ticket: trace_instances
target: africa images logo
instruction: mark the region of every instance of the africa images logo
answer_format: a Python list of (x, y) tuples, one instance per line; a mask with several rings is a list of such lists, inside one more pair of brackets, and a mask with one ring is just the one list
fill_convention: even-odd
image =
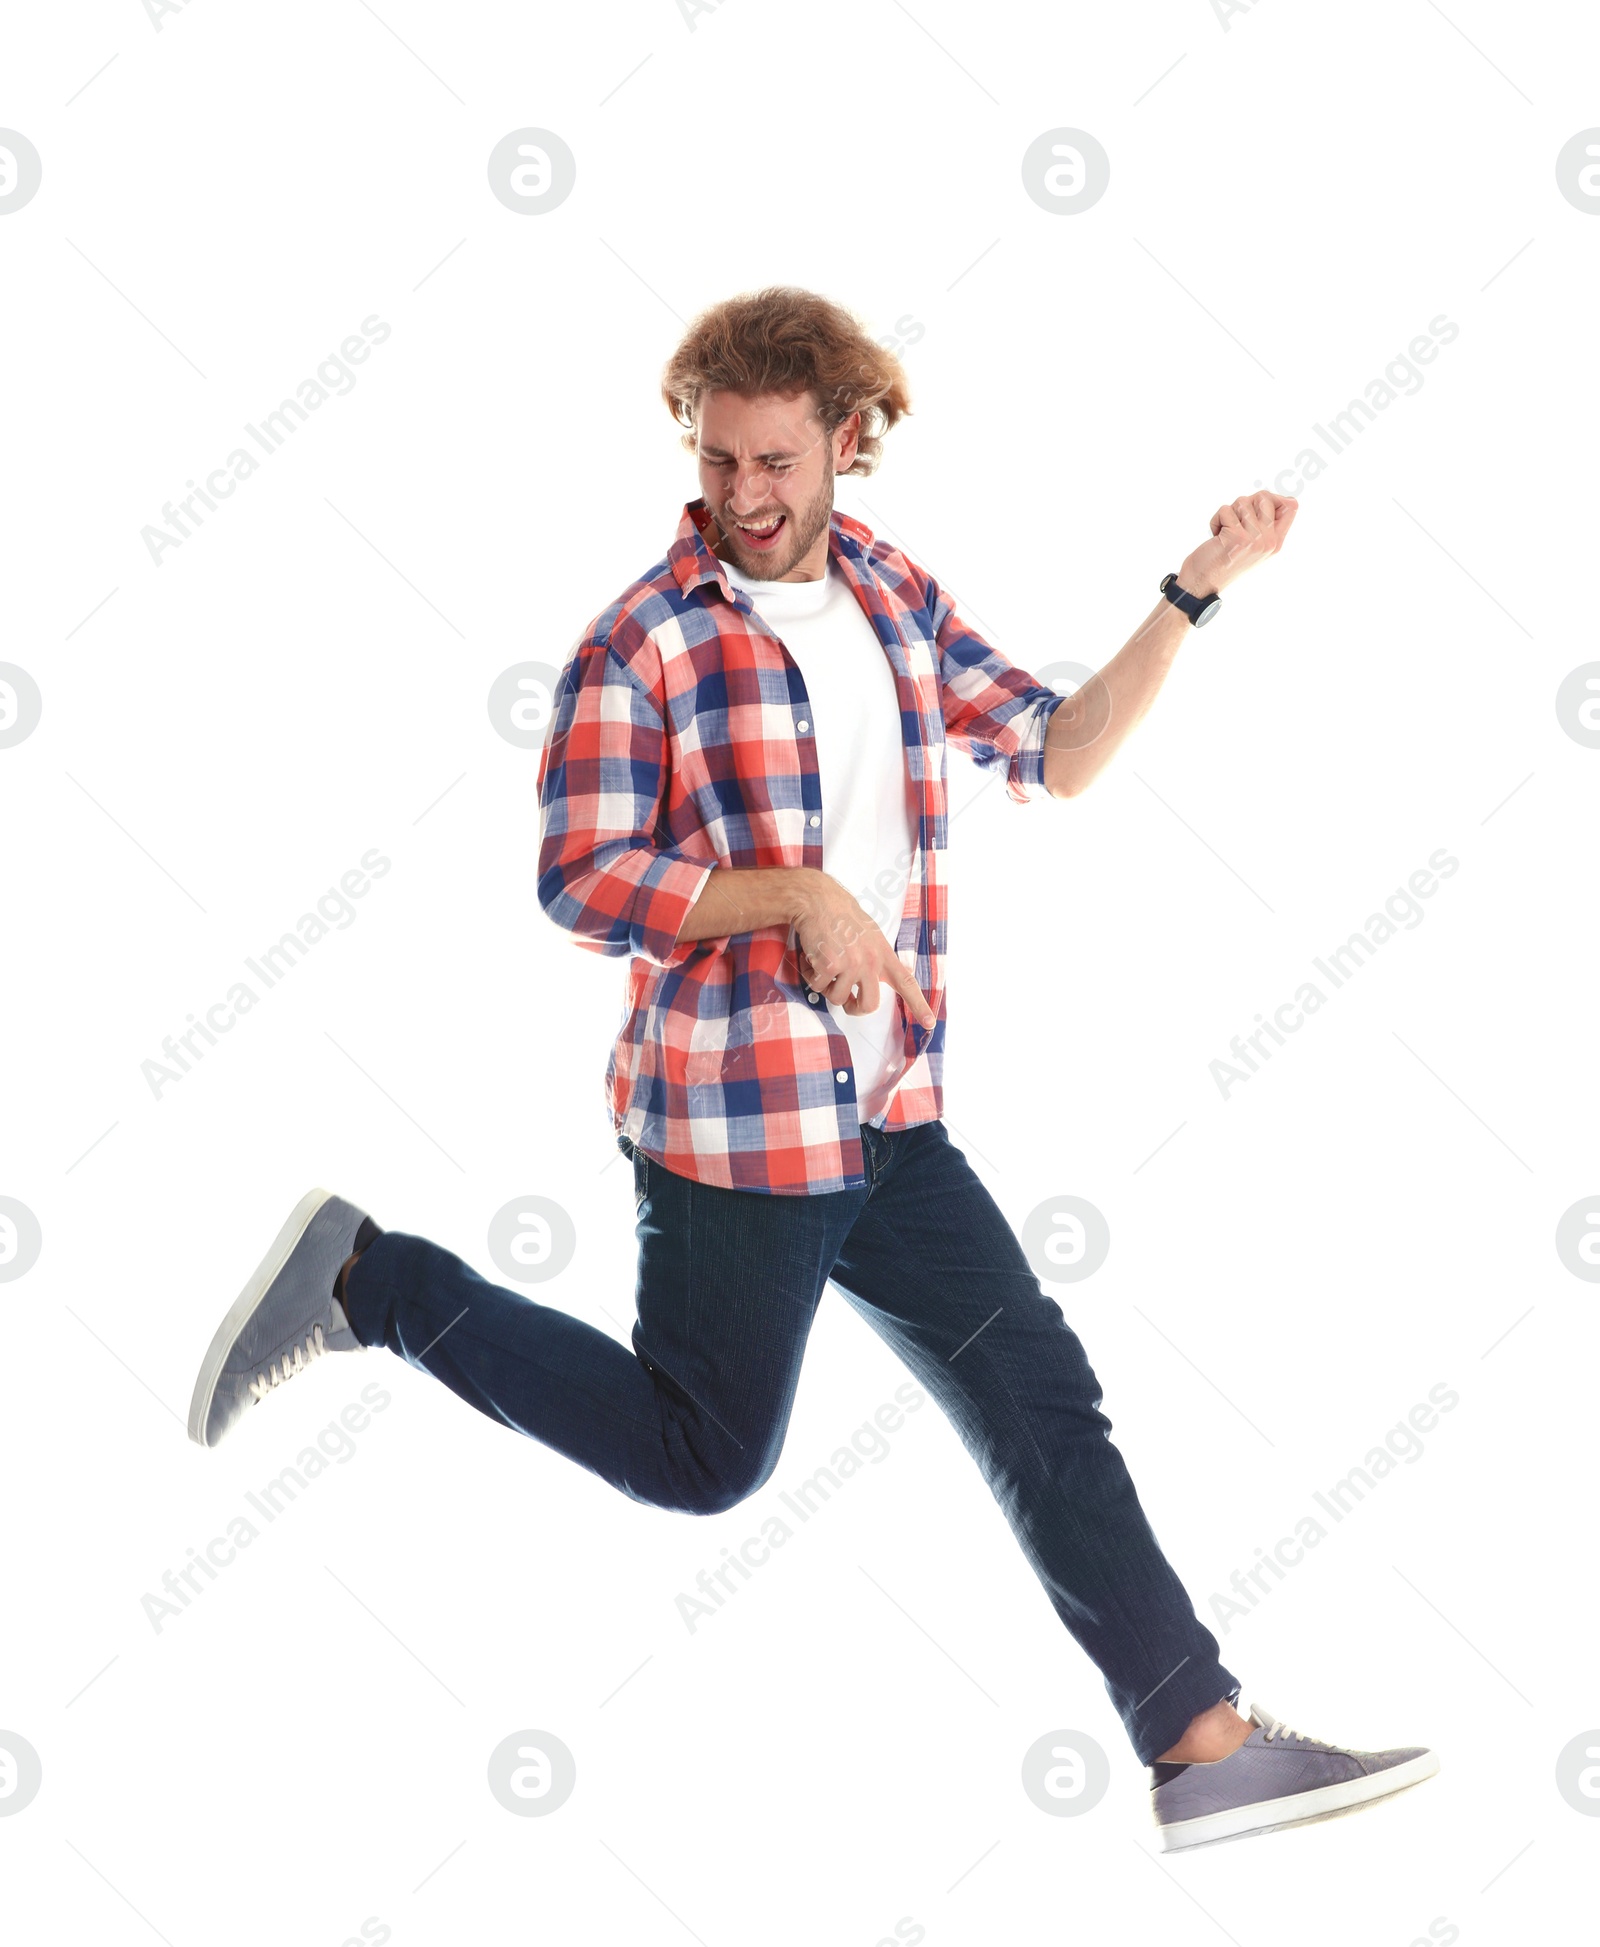
[[(1338, 990), (1401, 930), (1412, 931), (1427, 917), (1420, 901), (1435, 895), (1441, 881), (1455, 875), (1460, 862), (1442, 846), (1429, 855), (1426, 865), (1411, 874), (1404, 888), (1397, 887), (1386, 901), (1382, 912), (1371, 913), (1363, 928), (1325, 956), (1313, 956), (1312, 964), (1331, 990)], [(1231, 1062), (1214, 1058), (1208, 1069), (1226, 1102), (1236, 1085), (1249, 1081), (1272, 1056), (1272, 1045), (1287, 1046), (1287, 1036), (1301, 1030), (1307, 1019), (1325, 1005), (1329, 996), (1317, 982), (1308, 979), (1268, 1017), (1258, 1011), (1256, 1028), (1230, 1041)]]

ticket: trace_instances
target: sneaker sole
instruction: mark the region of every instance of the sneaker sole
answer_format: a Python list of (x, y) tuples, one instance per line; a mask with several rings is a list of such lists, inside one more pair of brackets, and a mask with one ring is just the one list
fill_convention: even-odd
[(204, 1436), (217, 1384), (230, 1351), (245, 1324), (281, 1272), (318, 1211), (334, 1194), (318, 1187), (307, 1193), (298, 1203), (218, 1329), (203, 1359), (192, 1399), (188, 1423), (189, 1437), (200, 1445), (209, 1446)]
[(1268, 1800), (1159, 1827), (1160, 1851), (1167, 1852), (1189, 1849), (1314, 1821), (1359, 1808), (1435, 1776), (1440, 1768), (1438, 1756), (1430, 1751), (1401, 1765), (1282, 1799)]

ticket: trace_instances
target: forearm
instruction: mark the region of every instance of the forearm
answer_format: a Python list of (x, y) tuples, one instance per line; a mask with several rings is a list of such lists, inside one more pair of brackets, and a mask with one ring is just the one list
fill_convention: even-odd
[[(1148, 711), (1193, 624), (1177, 607), (1163, 598), (1120, 652), (1074, 696), (1053, 710), (1044, 748), (1044, 783), (1051, 796), (1073, 797), (1091, 783)], [(1279, 552), (1299, 509), (1294, 498), (1260, 492), (1219, 508), (1210, 520), (1210, 538), (1186, 556), (1177, 574), (1178, 587), (1196, 597), (1216, 595), (1257, 561)]]
[(717, 868), (709, 874), (679, 933), (680, 942), (733, 936), (768, 926), (794, 927), (799, 969), (815, 1001), (826, 995), (848, 1014), (875, 1013), (885, 986), (900, 994), (912, 1018), (931, 1032), (938, 1017), (908, 968), (900, 960), (885, 933), (837, 880), (818, 868)]
[(807, 908), (814, 881), (824, 876), (815, 868), (719, 868), (712, 871), (696, 901), (686, 915), (677, 935), (680, 942), (749, 932), (768, 925), (794, 925)]
[(1045, 787), (1051, 796), (1070, 797), (1082, 791), (1103, 770), (1152, 705), (1192, 625), (1184, 614), (1163, 597), (1130, 639), (1104, 667), (1052, 713), (1045, 745)]

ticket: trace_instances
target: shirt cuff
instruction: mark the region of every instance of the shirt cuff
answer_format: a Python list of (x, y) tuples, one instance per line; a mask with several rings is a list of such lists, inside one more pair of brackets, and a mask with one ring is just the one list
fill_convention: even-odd
[(700, 950), (720, 951), (730, 938), (678, 941), (678, 931), (716, 865), (661, 850), (638, 880), (629, 925), (630, 951), (656, 965), (675, 967)]
[(1055, 711), (1067, 698), (1058, 692), (1042, 698), (1029, 714), (1017, 748), (1013, 753), (1007, 770), (1007, 792), (1014, 801), (1024, 803), (1035, 797), (1046, 795), (1044, 780), (1045, 744), (1050, 721)]

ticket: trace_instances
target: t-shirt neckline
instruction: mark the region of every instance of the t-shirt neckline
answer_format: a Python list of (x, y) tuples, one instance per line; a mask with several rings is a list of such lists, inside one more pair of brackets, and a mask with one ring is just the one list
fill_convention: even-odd
[(757, 606), (768, 605), (780, 608), (787, 614), (798, 615), (816, 612), (825, 606), (837, 583), (838, 573), (830, 558), (822, 577), (806, 581), (761, 580), (748, 576), (731, 562), (718, 558), (731, 585), (745, 593)]

